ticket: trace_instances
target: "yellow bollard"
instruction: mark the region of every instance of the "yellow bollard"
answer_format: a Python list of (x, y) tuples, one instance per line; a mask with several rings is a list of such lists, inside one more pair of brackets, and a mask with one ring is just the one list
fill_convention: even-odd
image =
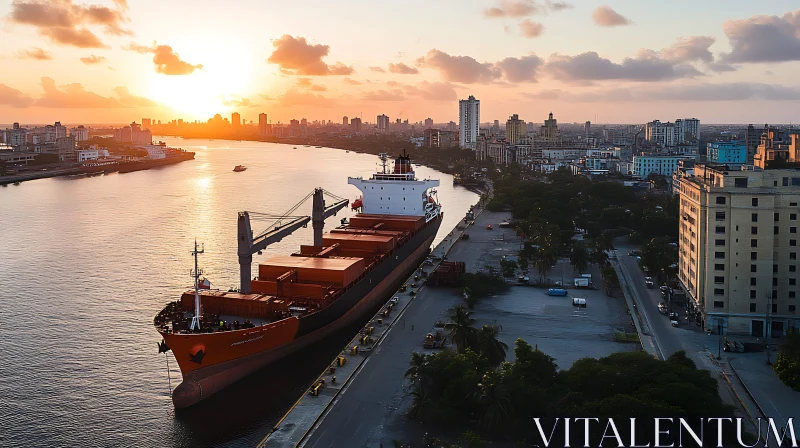
[(338, 364), (339, 366), (343, 366), (346, 362), (346, 358), (343, 356), (339, 356), (338, 359)]
[(352, 349), (352, 353), (353, 355), (357, 355), (358, 353), (358, 346), (353, 346)]
[(373, 328), (372, 326), (368, 328), (368, 334), (371, 335), (372, 335), (374, 331), (374, 326)]

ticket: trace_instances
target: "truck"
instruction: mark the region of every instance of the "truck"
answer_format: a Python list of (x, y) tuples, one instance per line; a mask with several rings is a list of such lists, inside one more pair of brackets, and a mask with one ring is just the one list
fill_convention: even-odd
[(550, 296), (567, 296), (567, 291), (566, 289), (558, 288), (552, 288), (548, 289), (547, 294)]
[(578, 278), (574, 278), (574, 286), (578, 288), (588, 288), (590, 283), (588, 278), (583, 277), (576, 277)]
[(518, 283), (521, 284), (529, 284), (530, 278), (526, 275), (522, 275), (518, 277)]
[(586, 299), (584, 298), (573, 298), (573, 306), (576, 306), (580, 308), (585, 308), (586, 306)]

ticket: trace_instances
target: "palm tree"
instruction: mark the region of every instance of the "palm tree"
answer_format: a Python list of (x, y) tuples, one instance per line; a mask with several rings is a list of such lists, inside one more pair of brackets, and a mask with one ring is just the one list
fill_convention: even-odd
[(577, 274), (578, 273), (585, 271), (589, 261), (589, 255), (586, 248), (583, 244), (584, 243), (576, 242), (572, 245), (572, 249), (570, 255), (570, 263), (574, 268)]
[(476, 331), (474, 327), (475, 319), (471, 317), (473, 313), (462, 306), (463, 305), (459, 305), (454, 308), (454, 312), (450, 317), (450, 322), (446, 324), (444, 328), (449, 331), (451, 339), (456, 345), (459, 353), (463, 353), (466, 348), (470, 348), (474, 346), (476, 341)]
[(485, 409), (479, 421), (483, 428), (491, 431), (495, 430), (505, 422), (510, 420), (512, 408), (510, 394), (506, 386), (500, 381), (499, 374), (495, 371), (489, 371), (483, 377), (479, 386), (478, 399)]
[(425, 421), (427, 418), (431, 408), (433, 406), (433, 402), (429, 388), (419, 382), (413, 382), (412, 385), (410, 394), (412, 398), (412, 402), (408, 412), (409, 417), (418, 421)]
[(412, 379), (420, 377), (425, 375), (428, 365), (428, 356), (420, 353), (414, 352), (412, 356), (410, 364), (411, 364), (410, 368), (404, 373), (404, 378), (408, 378), (411, 377)]
[(535, 258), (535, 267), (540, 276), (540, 280), (544, 280), (554, 264), (558, 261), (557, 253), (553, 247), (549, 245), (541, 246), (537, 252)]
[(505, 359), (508, 346), (497, 338), (499, 331), (502, 327), (496, 326), (484, 325), (477, 335), (477, 347), (479, 354), (485, 357), (490, 364), (495, 367), (500, 365)]

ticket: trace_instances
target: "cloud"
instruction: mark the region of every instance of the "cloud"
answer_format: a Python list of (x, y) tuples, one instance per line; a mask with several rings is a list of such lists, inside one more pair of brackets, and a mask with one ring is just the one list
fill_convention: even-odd
[(545, 14), (551, 11), (555, 12), (574, 7), (572, 5), (561, 1), (545, 0), (543, 5), (535, 0), (500, 0), (499, 7), (492, 7), (484, 10), (484, 16), (488, 18), (517, 18), (526, 17), (539, 14)]
[(80, 58), (81, 62), (88, 65), (100, 63), (106, 59), (105, 57), (93, 55), (89, 55), (91, 56)]
[(592, 15), (594, 21), (597, 25), (605, 27), (612, 27), (633, 24), (630, 20), (621, 15), (608, 6), (603, 5), (597, 8)]
[(793, 101), (800, 100), (800, 88), (756, 83), (725, 83), (723, 84), (699, 84), (640, 89), (617, 88), (575, 93), (557, 89), (522, 94), (526, 97), (539, 100), (551, 100), (594, 103), (601, 102), (635, 102), (658, 101), (704, 102), (759, 100), (774, 101)]
[(520, 58), (508, 57), (496, 63), (496, 65), (503, 73), (508, 81), (515, 83), (520, 82), (536, 82), (536, 76), (538, 71), (544, 64), (544, 60), (535, 55), (528, 55)]
[(297, 82), (297, 86), (302, 89), (314, 91), (324, 91), (328, 89), (325, 86), (319, 85), (313, 85), (311, 78), (298, 78)]
[(153, 62), (155, 65), (155, 72), (166, 75), (189, 75), (195, 71), (203, 68), (202, 64), (193, 65), (181, 59), (179, 55), (173, 51), (172, 47), (168, 45), (159, 45), (155, 42), (149, 47), (133, 43), (123, 49), (138, 52), (143, 54), (154, 53)]
[(452, 84), (445, 82), (429, 82), (425, 81), (415, 86), (411, 85), (405, 85), (400, 88), (408, 95), (418, 97), (424, 100), (433, 101), (454, 101), (458, 99), (458, 96)]
[(113, 90), (120, 102), (124, 107), (152, 107), (159, 106), (159, 103), (144, 97), (131, 94), (128, 88), (123, 86), (117, 86)]
[(522, 33), (524, 37), (531, 38), (539, 37), (542, 33), (545, 27), (540, 23), (534, 22), (528, 19), (524, 19), (520, 24), (520, 28)]
[(401, 90), (397, 89), (391, 91), (383, 90), (379, 90), (365, 93), (362, 98), (367, 101), (403, 101), (406, 99)]
[(15, 53), (17, 58), (20, 59), (49, 60), (53, 59), (51, 54), (38, 47), (36, 47), (29, 50), (21, 50)]
[(348, 78), (344, 78), (344, 80), (343, 80), (346, 84), (353, 85), (361, 85), (362, 83), (362, 82)]
[(33, 104), (33, 99), (20, 91), (12, 88), (4, 84), (0, 83), (0, 105), (8, 106), (16, 108), (24, 108)]
[(390, 73), (401, 74), (418, 74), (419, 72), (418, 68), (411, 67), (401, 62), (402, 63), (390, 63), (388, 67)]
[(383, 73), (386, 71), (383, 68), (374, 66), (370, 66), (369, 69), (374, 72)]
[(262, 98), (270, 100), (276, 101), (279, 106), (288, 107), (311, 107), (328, 108), (336, 106), (336, 102), (321, 95), (292, 88), (276, 98), (272, 99), (262, 95)]
[(625, 58), (621, 64), (602, 58), (595, 52), (588, 52), (573, 56), (553, 54), (543, 69), (554, 78), (565, 81), (627, 80), (636, 81), (663, 81), (681, 78), (690, 78), (703, 75), (690, 65), (675, 63), (663, 59), (655, 52), (651, 50), (641, 50), (635, 58)]
[(338, 62), (331, 66), (321, 60), (328, 55), (330, 50), (330, 46), (318, 44), (314, 45), (307, 43), (306, 39), (302, 37), (295, 38), (289, 35), (284, 35), (280, 38), (273, 41), (274, 51), (267, 60), (270, 63), (278, 65), (283, 73), (294, 75), (313, 76), (338, 75), (349, 75), (354, 72), (353, 68)]
[(115, 1), (115, 10), (102, 5), (75, 4), (72, 0), (54, 0), (50, 1), (36, 0), (13, 0), (11, 6), (10, 21), (15, 24), (34, 27), (39, 34), (58, 44), (73, 46), (81, 48), (108, 48), (97, 35), (88, 29), (87, 26), (102, 26), (105, 34), (118, 36), (133, 34), (122, 26), (128, 21), (127, 12), (127, 2), (120, 0)]
[(231, 107), (258, 107), (259, 105), (251, 101), (249, 98), (237, 96), (221, 96), (221, 102), (224, 106)]
[(474, 83), (488, 83), (498, 79), (502, 75), (501, 70), (497, 68), (491, 63), (481, 63), (469, 56), (452, 56), (446, 53), (436, 49), (432, 49), (425, 56), (421, 57), (417, 60), (417, 65), (432, 68), (439, 71), (446, 81), (457, 82), (469, 84)]
[(714, 57), (709, 48), (715, 43), (715, 38), (708, 36), (693, 36), (686, 38), (679, 38), (677, 42), (670, 47), (661, 51), (666, 60), (678, 62), (691, 62), (699, 60), (708, 63), (713, 63)]
[(41, 83), (44, 93), (40, 98), (34, 101), (33, 105), (48, 108), (129, 108), (158, 106), (156, 102), (143, 97), (132, 95), (126, 87), (116, 87), (114, 91), (116, 98), (103, 96), (86, 90), (81, 84), (75, 83), (62, 86), (57, 86), (55, 81), (48, 77), (41, 77)]
[(723, 24), (723, 30), (728, 38), (732, 51), (724, 55), (722, 61), (728, 63), (755, 63), (796, 61), (800, 60), (800, 8), (792, 12), (787, 12), (782, 17), (760, 15), (741, 20), (729, 20)]
[(567, 9), (572, 9), (574, 6), (565, 2), (546, 0), (546, 4), (547, 8), (553, 11), (559, 11)]

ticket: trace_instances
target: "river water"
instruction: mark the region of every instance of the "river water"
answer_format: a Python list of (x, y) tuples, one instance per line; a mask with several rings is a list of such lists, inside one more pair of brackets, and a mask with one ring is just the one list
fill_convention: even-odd
[[(167, 356), (157, 354), (158, 335), (152, 325), (154, 315), (192, 283), (190, 251), (195, 239), (206, 247), (199, 264), (215, 288), (237, 287), (236, 212), (244, 210), (281, 215), (318, 186), (352, 201), (360, 192), (347, 183), (347, 176), (369, 176), (376, 170), (377, 157), (334, 149), (251, 142), (166, 139), (167, 144), (196, 152), (196, 160), (146, 171), (81, 178), (42, 179), (0, 189), (0, 336), (0, 446), (255, 446), (353, 335), (343, 334), (253, 375), (194, 407), (175, 413), (168, 391), (180, 382), (180, 373), (171, 352)], [(437, 242), (450, 231), (479, 198), (474, 193), (452, 185), (452, 176), (419, 166), (416, 176), (441, 179), (438, 195), (445, 215)], [(259, 260), (296, 251), (300, 244), (312, 244), (311, 225), (254, 256), (254, 268)], [(327, 229), (353, 213), (348, 209), (329, 219)], [(270, 221), (252, 221), (255, 233), (267, 228)], [(311, 214), (310, 201), (294, 214)], [(247, 165), (247, 172), (234, 173), (234, 165)]]

